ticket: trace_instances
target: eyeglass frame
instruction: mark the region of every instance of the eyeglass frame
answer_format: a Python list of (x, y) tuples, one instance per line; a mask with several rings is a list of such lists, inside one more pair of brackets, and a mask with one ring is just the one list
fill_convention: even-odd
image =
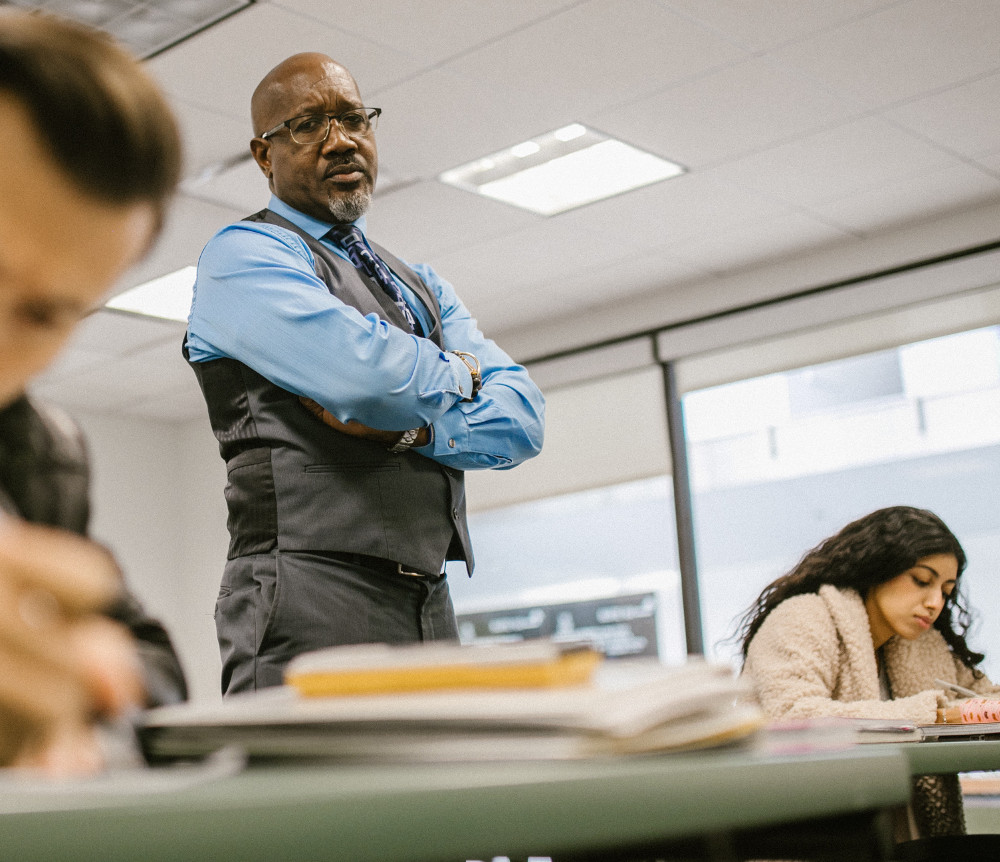
[[(295, 116), (284, 121), (258, 136), (262, 140), (268, 140), (284, 128), (288, 129), (290, 138), (298, 145), (307, 145), (325, 142), (328, 138), (332, 127), (335, 121), (344, 134), (350, 137), (356, 137), (344, 129), (340, 122), (340, 118), (348, 114), (359, 112), (365, 112), (369, 125), (368, 130), (362, 134), (370, 134), (382, 112), (381, 108), (361, 106), (349, 109), (338, 114), (334, 114), (327, 112), (311, 112)], [(326, 116), (328, 123), (326, 133), (322, 139), (304, 144), (295, 139), (289, 124), (300, 118)]]

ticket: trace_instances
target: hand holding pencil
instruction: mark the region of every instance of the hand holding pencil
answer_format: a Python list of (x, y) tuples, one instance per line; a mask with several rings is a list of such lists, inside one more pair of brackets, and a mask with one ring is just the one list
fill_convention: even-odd
[(103, 548), (78, 536), (60, 530), (28, 524), (10, 516), (0, 515), (0, 766), (28, 766), (56, 774), (91, 772), (101, 767), (101, 752), (93, 730), (97, 719), (119, 715), (142, 702), (145, 693), (137, 656), (128, 630), (100, 613), (117, 597), (121, 582), (115, 562)]
[(937, 723), (967, 724), (972, 723), (1000, 722), (1000, 700), (996, 699), (985, 698), (978, 693), (959, 685), (936, 679), (935, 684), (940, 686), (944, 689), (969, 698), (960, 704), (938, 709), (937, 714)]

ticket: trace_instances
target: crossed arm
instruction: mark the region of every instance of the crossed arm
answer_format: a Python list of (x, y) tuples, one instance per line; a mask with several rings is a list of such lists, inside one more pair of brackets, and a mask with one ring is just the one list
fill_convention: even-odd
[[(222, 230), (207, 246), (200, 262), (187, 343), (193, 362), (228, 357), (244, 363), (277, 385), (323, 408), (335, 429), (391, 445), (405, 429), (424, 428), (414, 448), (422, 455), (461, 470), (510, 467), (539, 453), (544, 425), (544, 398), (523, 368), (483, 334), (450, 285), (423, 264), (412, 267), (436, 295), (441, 309), (444, 350), (431, 341), (393, 327), (373, 315), (364, 316), (335, 297), (315, 274), (313, 256), (300, 237), (278, 227), (241, 223)], [(482, 389), (473, 401), (466, 401), (472, 385), (468, 367), (452, 350), (466, 351), (476, 356), (482, 366)]]

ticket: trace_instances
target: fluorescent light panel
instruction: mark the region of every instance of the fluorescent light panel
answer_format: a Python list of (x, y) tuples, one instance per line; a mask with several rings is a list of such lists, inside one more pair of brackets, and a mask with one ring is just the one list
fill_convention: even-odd
[(577, 123), (574, 123), (445, 172), (438, 177), (441, 182), (547, 216), (680, 175), (686, 171), (683, 167)]
[(105, 304), (106, 308), (152, 317), (187, 322), (190, 310), (197, 267), (188, 266), (174, 272), (134, 287), (114, 297)]

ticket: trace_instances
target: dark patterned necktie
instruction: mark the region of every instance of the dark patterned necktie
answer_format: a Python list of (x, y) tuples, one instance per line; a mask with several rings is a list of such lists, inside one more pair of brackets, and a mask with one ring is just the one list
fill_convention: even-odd
[(341, 225), (332, 227), (327, 235), (343, 247), (355, 267), (364, 272), (381, 286), (401, 312), (412, 332), (420, 332), (412, 311), (406, 302), (401, 290), (385, 263), (368, 247), (359, 229), (352, 225)]

